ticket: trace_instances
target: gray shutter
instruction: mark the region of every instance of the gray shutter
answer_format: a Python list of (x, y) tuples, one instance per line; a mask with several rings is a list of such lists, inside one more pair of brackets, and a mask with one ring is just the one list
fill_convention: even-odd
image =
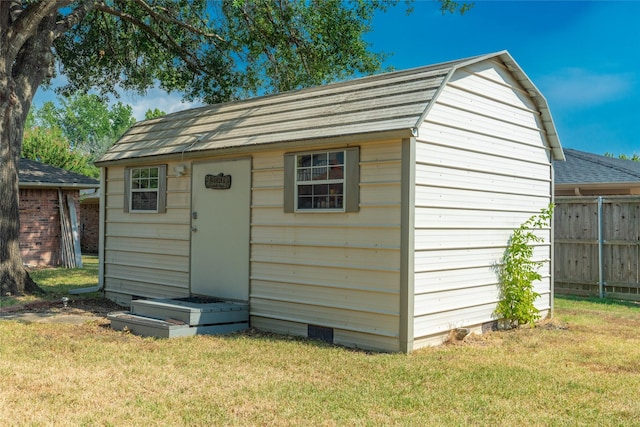
[(166, 198), (167, 186), (167, 165), (159, 165), (158, 168), (158, 200), (157, 213), (166, 213), (166, 204), (167, 196)]
[(360, 187), (359, 160), (359, 147), (353, 147), (345, 149), (345, 212), (359, 212), (359, 191)]
[(284, 157), (284, 213), (291, 213), (295, 212), (295, 154), (285, 154)]
[(130, 212), (130, 193), (131, 185), (130, 181), (131, 173), (131, 168), (125, 168), (124, 175), (124, 196), (123, 211), (126, 213)]

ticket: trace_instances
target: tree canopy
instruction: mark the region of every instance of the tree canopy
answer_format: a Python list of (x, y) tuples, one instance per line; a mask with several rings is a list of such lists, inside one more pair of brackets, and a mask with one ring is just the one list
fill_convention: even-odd
[(48, 129), (36, 127), (26, 130), (25, 133), (22, 150), (22, 157), (29, 159), (38, 161), (46, 164), (96, 178), (99, 177), (99, 170), (93, 165), (89, 156), (83, 154), (70, 149), (68, 140), (59, 128), (54, 128)]
[[(62, 94), (89, 93), (92, 89), (102, 96), (122, 89), (142, 92), (156, 85), (169, 91), (181, 91), (186, 98), (210, 103), (315, 85), (360, 74), (372, 74), (380, 69), (383, 58), (381, 53), (372, 52), (362, 36), (370, 30), (373, 14), (397, 4), (398, 0), (12, 0), (1, 0), (0, 5), (0, 237), (0, 295), (5, 292), (19, 293), (34, 287), (22, 265), (19, 248), (18, 167), (27, 115), (38, 88), (58, 72), (66, 76), (68, 84), (60, 90)], [(439, 0), (443, 10), (463, 8), (451, 0)]]
[(371, 29), (370, 23), (374, 13), (396, 4), (398, 0), (311, 0), (225, 0), (218, 2), (199, 0), (159, 0), (153, 1), (131, 0), (123, 1), (114, 0), (99, 2), (65, 2), (78, 6), (67, 15), (85, 13), (85, 17), (55, 40), (55, 53), (69, 82), (63, 91), (70, 93), (98, 88), (103, 95), (118, 89), (142, 91), (157, 83), (165, 90), (183, 92), (187, 99), (213, 103), (257, 94), (281, 91), (323, 83), (361, 73), (370, 74), (379, 70), (383, 56), (370, 51), (362, 36)]
[[(92, 176), (96, 176), (100, 172), (91, 163), (96, 160), (122, 136), (135, 122), (132, 107), (119, 102), (109, 105), (106, 100), (94, 94), (88, 94), (76, 93), (69, 97), (58, 96), (57, 102), (48, 101), (40, 108), (34, 105), (31, 109), (27, 119), (23, 148), (23, 156), (34, 160), (38, 160), (52, 165)], [(34, 148), (34, 143), (38, 142), (45, 143), (42, 137), (32, 139), (36, 135), (44, 134), (60, 134), (58, 141), (64, 140), (68, 151), (67, 155), (44, 158), (30, 157), (47, 151), (43, 145), (39, 150), (27, 150), (27, 145)], [(80, 167), (81, 159), (85, 159), (86, 165)], [(66, 164), (72, 158), (73, 162)]]
[[(635, 153), (631, 155), (624, 154), (620, 154), (617, 156), (619, 159), (635, 161), (636, 162), (640, 162), (640, 155), (636, 153)], [(605, 152), (604, 155), (606, 157), (614, 158), (616, 157), (613, 153), (607, 152)]]

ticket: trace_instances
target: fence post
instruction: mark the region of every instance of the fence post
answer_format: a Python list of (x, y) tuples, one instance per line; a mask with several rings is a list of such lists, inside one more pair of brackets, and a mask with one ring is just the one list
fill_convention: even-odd
[(598, 269), (599, 291), (599, 297), (604, 299), (604, 288), (603, 265), (603, 216), (602, 218), (603, 210), (603, 200), (602, 196), (598, 196), (597, 201), (597, 221), (598, 225), (597, 229), (598, 237)]

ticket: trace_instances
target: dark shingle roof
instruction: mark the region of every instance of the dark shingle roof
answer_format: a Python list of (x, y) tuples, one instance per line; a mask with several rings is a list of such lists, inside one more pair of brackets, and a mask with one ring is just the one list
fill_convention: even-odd
[(556, 184), (581, 184), (612, 183), (621, 183), (640, 182), (640, 162), (633, 161), (604, 156), (572, 149), (564, 149), (566, 161), (554, 163)]
[(85, 188), (95, 188), (99, 186), (99, 181), (90, 177), (35, 161), (22, 158), (19, 164), (19, 182), (21, 187), (42, 187)]

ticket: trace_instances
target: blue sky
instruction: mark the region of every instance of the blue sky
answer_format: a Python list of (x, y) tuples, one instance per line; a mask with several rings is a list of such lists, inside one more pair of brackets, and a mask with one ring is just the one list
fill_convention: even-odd
[(640, 153), (640, 133), (636, 127), (640, 122), (640, 1), (476, 1), (473, 9), (463, 16), (455, 15), (442, 15), (433, 0), (415, 1), (413, 15), (406, 16), (404, 4), (375, 19), (373, 32), (368, 38), (375, 50), (395, 53), (386, 62), (387, 66), (403, 69), (507, 49), (548, 101), (563, 147), (601, 154), (608, 152), (618, 155)]
[[(372, 32), (367, 37), (374, 51), (391, 54), (384, 65), (399, 70), (503, 50), (507, 49), (547, 99), (563, 146), (600, 154), (608, 152), (618, 155), (640, 153), (640, 132), (635, 128), (640, 119), (640, 1), (497, 1), (477, 0), (473, 9), (464, 15), (442, 15), (436, 2), (432, 0), (416, 0), (412, 14), (407, 16), (404, 2), (374, 19)], [(169, 112), (191, 107), (197, 104), (181, 103), (178, 94), (169, 95), (153, 90), (145, 96), (124, 93), (121, 101), (132, 105), (136, 118), (141, 119), (150, 107)], [(34, 100), (37, 107), (52, 96), (41, 89)]]

